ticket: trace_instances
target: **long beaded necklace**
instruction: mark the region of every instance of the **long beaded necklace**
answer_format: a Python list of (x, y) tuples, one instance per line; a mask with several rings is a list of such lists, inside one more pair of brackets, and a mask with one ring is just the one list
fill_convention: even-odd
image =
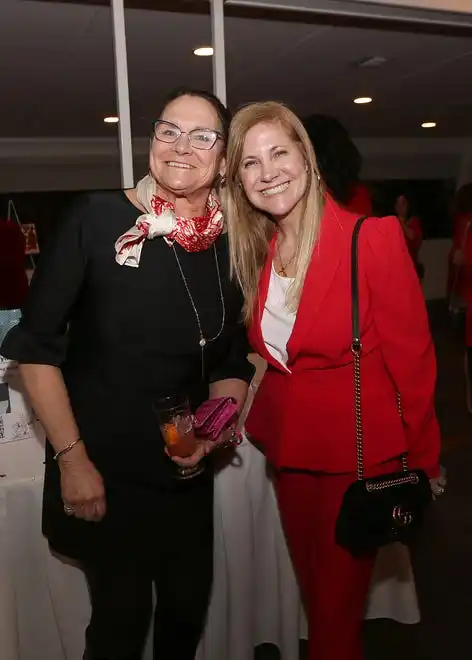
[(220, 336), (224, 328), (226, 316), (225, 304), (219, 266), (218, 257), (215, 245), (213, 243), (213, 249), (219, 288), (220, 299), (222, 310), (222, 320), (220, 329), (214, 337), (206, 337), (203, 331), (199, 313), (192, 295), (188, 282), (186, 278), (174, 244), (173, 242), (171, 246), (172, 247), (177, 264), (192, 307), (195, 314), (199, 332), (199, 345), (201, 349), (202, 381), (205, 375), (204, 360), (204, 350), (207, 344), (216, 341)]

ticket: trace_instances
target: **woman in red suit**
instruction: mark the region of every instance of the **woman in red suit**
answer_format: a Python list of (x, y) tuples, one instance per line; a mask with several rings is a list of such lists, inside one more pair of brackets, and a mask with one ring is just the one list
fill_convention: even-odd
[[(239, 111), (233, 120), (228, 153), (227, 188), (228, 227), (233, 270), (245, 293), (245, 315), (253, 348), (267, 360), (268, 366), (247, 420), (247, 431), (263, 449), (276, 474), (276, 487), (283, 524), (308, 614), (310, 660), (359, 660), (363, 657), (361, 629), (375, 555), (356, 559), (335, 543), (335, 524), (345, 491), (356, 478), (356, 448), (351, 337), (350, 254), (352, 232), (358, 216), (324, 191), (313, 149), (305, 129), (295, 115), (281, 104), (269, 102), (252, 104)], [(362, 360), (362, 386), (366, 475), (371, 476), (399, 469), (401, 454), (408, 452), (410, 467), (425, 469), (431, 478), (437, 477), (440, 439), (434, 407), (436, 364), (423, 295), (397, 218), (368, 219), (361, 230), (359, 248), (359, 280), (363, 353)], [(398, 417), (396, 391), (402, 398), (403, 420)]]

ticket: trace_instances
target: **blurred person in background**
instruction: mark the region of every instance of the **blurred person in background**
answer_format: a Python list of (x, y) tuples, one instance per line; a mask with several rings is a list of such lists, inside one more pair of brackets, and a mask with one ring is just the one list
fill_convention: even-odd
[(28, 291), (28, 280), (25, 265), (25, 256), (26, 242), (22, 231), (18, 224), (13, 220), (0, 220), (0, 309), (16, 309), (22, 307)]
[(321, 177), (325, 184), (327, 189), (337, 201), (341, 205), (360, 216), (372, 216), (372, 202), (370, 192), (366, 185), (361, 182), (360, 177), (362, 166), (362, 156), (350, 136), (346, 128), (334, 117), (321, 114), (313, 114), (303, 122), (314, 148)]
[(424, 276), (424, 266), (419, 260), (419, 253), (423, 240), (423, 233), (420, 218), (414, 212), (412, 199), (403, 193), (396, 197), (394, 208), (395, 213), (401, 225), (403, 231), (410, 255), (413, 261), (418, 277), (422, 280)]
[(450, 298), (449, 308), (455, 317), (465, 315), (465, 343), (466, 351), (465, 356), (466, 402), (468, 410), (472, 415), (472, 230), (472, 181), (458, 189), (453, 199), (451, 208), (452, 228), (453, 232), (451, 248), (448, 261), (448, 291)]
[(10, 220), (0, 220), (0, 343), (11, 328), (19, 321), (21, 314), (20, 310), (25, 300), (28, 290), (28, 280), (25, 265), (25, 254), (26, 242), (22, 231), (17, 222)]

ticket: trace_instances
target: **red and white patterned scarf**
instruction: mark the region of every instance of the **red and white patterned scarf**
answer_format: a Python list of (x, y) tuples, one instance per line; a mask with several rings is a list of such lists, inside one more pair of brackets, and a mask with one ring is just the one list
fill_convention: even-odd
[(144, 240), (162, 236), (170, 246), (174, 240), (189, 252), (197, 252), (205, 250), (212, 246), (223, 230), (223, 217), (220, 204), (215, 194), (211, 191), (206, 204), (205, 215), (191, 218), (176, 217), (174, 204), (156, 195), (156, 182), (149, 174), (136, 185), (137, 199), (148, 212), (138, 217), (134, 226), (117, 239), (115, 246), (116, 254), (115, 258), (118, 264), (135, 267), (139, 265)]

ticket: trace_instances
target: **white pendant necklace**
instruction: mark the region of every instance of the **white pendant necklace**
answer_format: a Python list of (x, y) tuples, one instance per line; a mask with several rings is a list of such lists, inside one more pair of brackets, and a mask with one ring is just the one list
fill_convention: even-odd
[(213, 249), (219, 288), (220, 299), (222, 310), (222, 320), (220, 328), (216, 334), (212, 337), (206, 337), (203, 331), (199, 313), (192, 295), (180, 261), (174, 243), (171, 244), (174, 254), (181, 276), (183, 282), (187, 292), (189, 300), (194, 311), (199, 332), (199, 345), (201, 349), (202, 371), (202, 379), (204, 379), (204, 350), (207, 344), (216, 341), (220, 336), (223, 331), (225, 323), (225, 305), (219, 266), (218, 257), (215, 245), (213, 243)]

